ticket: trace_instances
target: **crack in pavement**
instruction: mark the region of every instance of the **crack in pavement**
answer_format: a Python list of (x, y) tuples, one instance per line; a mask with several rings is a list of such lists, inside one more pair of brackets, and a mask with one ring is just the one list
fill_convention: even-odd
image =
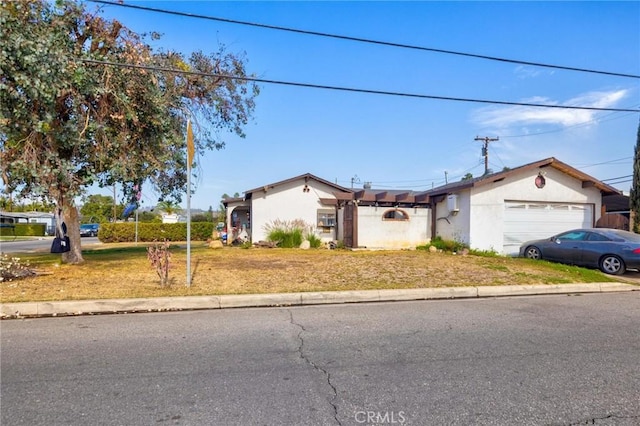
[(597, 424), (598, 421), (611, 419), (618, 420), (640, 419), (640, 416), (621, 416), (610, 414), (610, 415), (582, 420), (581, 421), (568, 424), (568, 426), (586, 425), (593, 424)]
[(290, 323), (300, 329), (300, 330), (297, 336), (300, 342), (297, 351), (302, 359), (314, 369), (322, 373), (326, 378), (327, 383), (331, 389), (332, 396), (329, 402), (333, 410), (335, 420), (338, 425), (342, 426), (341, 422), (338, 418), (338, 408), (335, 402), (337, 395), (337, 390), (331, 381), (331, 376), (329, 372), (316, 364), (304, 354), (304, 339), (302, 335), (306, 330), (303, 325), (296, 323), (293, 317), (293, 314), (289, 309)]

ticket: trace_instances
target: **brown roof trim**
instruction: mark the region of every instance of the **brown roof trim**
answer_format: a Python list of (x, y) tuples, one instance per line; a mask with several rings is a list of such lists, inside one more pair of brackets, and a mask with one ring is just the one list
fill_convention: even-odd
[(342, 192), (350, 192), (350, 190), (339, 185), (335, 184), (331, 182), (318, 177), (309, 173), (301, 175), (266, 185), (249, 190), (244, 192), (246, 194), (250, 194), (254, 192), (261, 191), (268, 192), (269, 190), (281, 185), (293, 182), (298, 180), (305, 179), (305, 181), (312, 180), (322, 183)]
[(336, 200), (345, 201), (350, 201), (354, 199), (354, 193), (350, 192), (333, 192), (333, 194), (336, 198)]
[(615, 194), (619, 194), (622, 192), (615, 188), (567, 164), (560, 161), (552, 157), (504, 171), (464, 181), (457, 182), (439, 187), (425, 192), (431, 197), (482, 185), (497, 182), (515, 173), (519, 172), (552, 167), (572, 177), (581, 181), (583, 188), (589, 186), (598, 188), (604, 195)]
[(226, 207), (229, 203), (233, 203), (244, 202), (245, 200), (244, 198), (240, 197), (229, 197), (227, 198), (222, 200), (222, 204)]
[(338, 200), (334, 198), (321, 198), (319, 199), (322, 205), (334, 206), (338, 204)]
[(415, 202), (415, 195), (412, 194), (408, 192), (404, 192), (406, 193), (397, 194), (396, 197), (396, 201), (402, 202), (413, 203)]

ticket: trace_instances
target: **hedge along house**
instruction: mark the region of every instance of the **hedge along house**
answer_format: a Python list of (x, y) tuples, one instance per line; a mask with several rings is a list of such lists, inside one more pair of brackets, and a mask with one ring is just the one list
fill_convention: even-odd
[(529, 240), (549, 237), (557, 233), (575, 228), (593, 227), (600, 216), (603, 196), (607, 195), (620, 194), (618, 190), (552, 157), (512, 169), (442, 186), (425, 192), (431, 200), (432, 210), (431, 235), (462, 242), (475, 249), (492, 250), (505, 255), (517, 255), (520, 244)]
[(427, 196), (408, 191), (354, 190), (343, 187), (307, 173), (299, 176), (246, 191), (243, 198), (229, 198), (222, 201), (227, 210), (227, 226), (230, 242), (245, 234), (251, 242), (267, 241), (267, 227), (279, 221), (303, 220), (322, 241), (342, 241), (346, 247), (387, 248), (409, 248), (429, 241), (429, 204)]

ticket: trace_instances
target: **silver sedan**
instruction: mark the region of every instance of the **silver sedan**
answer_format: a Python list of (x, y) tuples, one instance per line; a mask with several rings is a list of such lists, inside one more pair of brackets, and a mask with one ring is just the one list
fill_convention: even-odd
[(532, 259), (540, 259), (581, 266), (596, 268), (607, 274), (621, 275), (628, 269), (640, 269), (640, 234), (620, 230), (603, 228), (588, 228), (568, 231), (551, 237), (551, 238), (526, 242), (520, 248), (520, 256)]

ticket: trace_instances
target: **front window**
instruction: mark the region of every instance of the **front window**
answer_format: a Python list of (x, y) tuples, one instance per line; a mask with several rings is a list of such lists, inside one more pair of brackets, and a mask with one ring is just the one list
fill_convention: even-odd
[(317, 221), (317, 226), (318, 230), (322, 233), (332, 233), (335, 227), (336, 223), (336, 214), (334, 210), (318, 210), (317, 215), (318, 220)]
[(395, 209), (393, 210), (388, 210), (384, 212), (383, 216), (383, 220), (405, 221), (409, 220), (409, 217), (407, 213), (402, 210)]

